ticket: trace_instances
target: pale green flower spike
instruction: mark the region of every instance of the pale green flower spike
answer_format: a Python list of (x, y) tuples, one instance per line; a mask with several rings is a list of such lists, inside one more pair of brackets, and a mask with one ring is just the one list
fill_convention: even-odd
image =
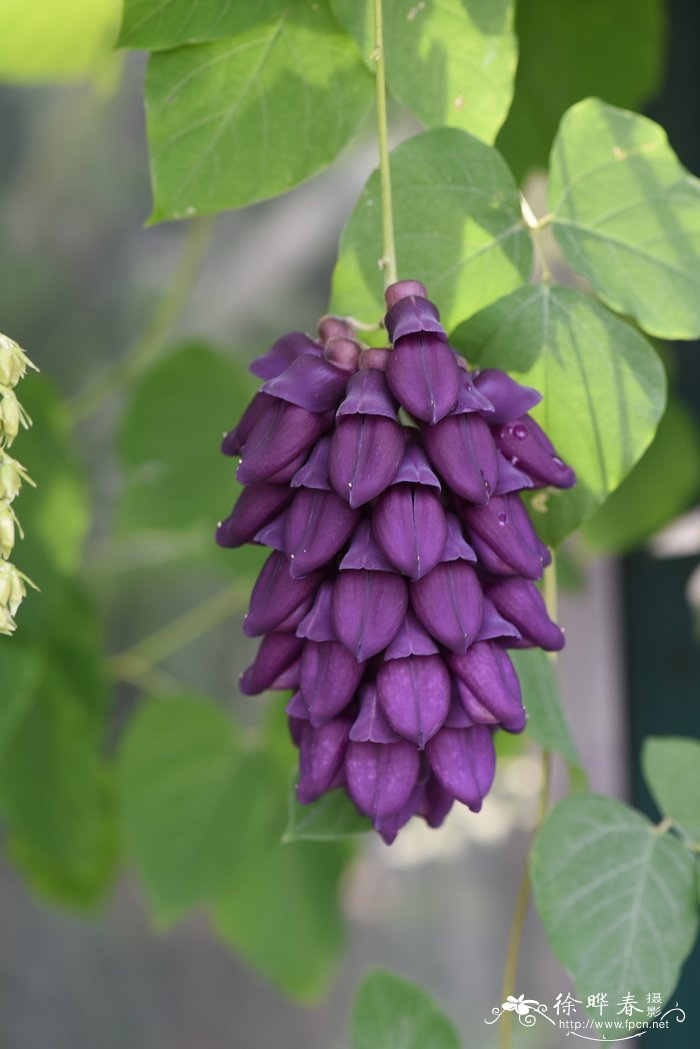
[(14, 618), (20, 604), (26, 594), (26, 584), (34, 587), (33, 583), (9, 561), (18, 533), (21, 538), (23, 533), (11, 504), (19, 494), (23, 483), (34, 484), (24, 467), (6, 452), (16, 437), (21, 427), (28, 427), (32, 423), (16, 397), (15, 388), (30, 367), (36, 368), (20, 347), (12, 340), (0, 333), (0, 634), (10, 635), (16, 630), (16, 624)]

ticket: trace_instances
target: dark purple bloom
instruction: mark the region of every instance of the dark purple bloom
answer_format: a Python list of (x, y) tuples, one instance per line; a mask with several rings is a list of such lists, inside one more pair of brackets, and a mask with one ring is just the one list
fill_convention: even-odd
[(456, 406), (460, 385), (460, 371), (454, 351), (450, 348), (442, 334), (420, 333), (412, 335), (406, 335), (397, 342), (388, 362), (386, 376), (393, 394), (405, 409), (417, 419), (434, 424), (447, 415)]
[(477, 636), (481, 625), (483, 610), (483, 594), (476, 572), (466, 561), (458, 560), (441, 563), (422, 578), (411, 583), (410, 590), (411, 604), (418, 618), (427, 631), (438, 641), (454, 652), (465, 652)]
[(432, 465), (453, 492), (479, 506), (487, 504), (497, 482), (497, 450), (488, 425), (476, 414), (463, 413), (445, 417), (436, 426), (423, 426), (422, 435), (425, 449)]
[(440, 498), (432, 489), (418, 485), (393, 484), (377, 501), (372, 518), (372, 527), (379, 546), (394, 567), (412, 579), (419, 579), (439, 563), (443, 555), (447, 534), (447, 524), (445, 514)]
[(389, 572), (362, 570), (342, 570), (334, 585), (331, 608), (333, 625), (339, 639), (359, 662), (376, 655), (388, 646), (399, 631), (408, 607), (408, 589), (405, 581), (400, 575)]
[(298, 800), (308, 805), (329, 790), (343, 789), (388, 844), (414, 815), (438, 827), (456, 800), (477, 811), (491, 784), (495, 768), (494, 732), (521, 732), (526, 720), (519, 683), (506, 649), (534, 645), (553, 650), (563, 645), (563, 633), (550, 619), (536, 584), (550, 558), (521, 501), (522, 491), (547, 485), (567, 488), (575, 478), (529, 413), (540, 395), (493, 368), (472, 374), (449, 345), (436, 311), (420, 282), (408, 281), (388, 288), (385, 326), (393, 347), (364, 348), (348, 319), (325, 317), (318, 323), (319, 340), (295, 332), (280, 339), (251, 369), (267, 381), (221, 446), (227, 454), (242, 456), (237, 476), (245, 488), (230, 515), (216, 530), (219, 545), (236, 546), (251, 540), (274, 548), (254, 585), (244, 633), (263, 637), (254, 662), (241, 677), (241, 691), (295, 690), (286, 707), (292, 739), (299, 750)]
[(331, 439), (329, 458), (329, 476), (334, 489), (355, 508), (364, 505), (380, 494), (392, 482), (403, 456), (405, 439), (400, 426), (392, 420), (383, 416), (355, 414), (341, 418)]

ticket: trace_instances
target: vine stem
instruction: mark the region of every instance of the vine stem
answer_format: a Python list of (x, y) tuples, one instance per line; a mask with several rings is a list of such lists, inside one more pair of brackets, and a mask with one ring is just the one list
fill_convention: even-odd
[(383, 30), (383, 17), (382, 0), (374, 0), (374, 49), (373, 56), (376, 62), (376, 113), (382, 209), (382, 230), (383, 254), (379, 264), (383, 271), (385, 288), (398, 281), (393, 222), (392, 192), (389, 155), (385, 60)]
[[(530, 897), (531, 884), (529, 868), (530, 855), (533, 843), (547, 815), (551, 778), (551, 753), (543, 749), (541, 761), (541, 783), (536, 818), (530, 837), (526, 856), (516, 898), (514, 913), (510, 931), (503, 975), (501, 1002), (505, 1002), (509, 995), (515, 995), (519, 956)], [(557, 617), (557, 581), (555, 556), (553, 552), (551, 565), (545, 570), (543, 592), (548, 613), (554, 621)], [(513, 1035), (514, 1013), (509, 1011), (503, 1014), (499, 1035), (499, 1049), (511, 1049)], [(555, 654), (550, 654), (550, 658), (555, 659)]]
[(181, 256), (169, 285), (157, 304), (148, 323), (140, 336), (122, 356), (97, 376), (95, 380), (67, 401), (68, 416), (71, 425), (77, 425), (97, 411), (106, 397), (127, 383), (146, 368), (158, 356), (163, 344), (181, 314), (191, 288), (198, 274), (201, 262), (209, 245), (214, 225), (214, 218), (202, 218), (190, 222), (184, 240)]

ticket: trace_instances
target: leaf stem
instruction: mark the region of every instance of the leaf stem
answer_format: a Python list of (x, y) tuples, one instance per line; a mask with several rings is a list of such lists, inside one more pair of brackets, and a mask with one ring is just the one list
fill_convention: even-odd
[(385, 61), (383, 31), (383, 19), (382, 0), (374, 0), (374, 17), (375, 45), (373, 56), (376, 62), (376, 115), (379, 157), (382, 211), (382, 228), (383, 254), (379, 264), (384, 273), (385, 288), (397, 281), (397, 269), (393, 222), (392, 195), (388, 138)]
[[(533, 842), (547, 814), (551, 773), (551, 756), (549, 751), (543, 749), (542, 759), (541, 786), (536, 821), (531, 833), (527, 854), (517, 894), (514, 914), (510, 932), (503, 977), (501, 1002), (505, 1002), (509, 995), (515, 995), (519, 955), (530, 895), (529, 859)], [(499, 1033), (499, 1049), (511, 1049), (514, 1013), (504, 1011)]]
[(160, 299), (142, 333), (125, 353), (67, 402), (68, 418), (73, 426), (87, 418), (97, 411), (105, 399), (140, 373), (158, 356), (165, 341), (172, 331), (183, 309), (192, 286), (198, 274), (202, 259), (209, 245), (214, 225), (214, 218), (202, 218), (190, 222), (184, 238), (181, 256), (169, 285)]
[(112, 676), (118, 680), (135, 681), (143, 677), (159, 663), (216, 627), (233, 613), (245, 607), (248, 595), (241, 583), (234, 583), (225, 587), (135, 644), (108, 660)]

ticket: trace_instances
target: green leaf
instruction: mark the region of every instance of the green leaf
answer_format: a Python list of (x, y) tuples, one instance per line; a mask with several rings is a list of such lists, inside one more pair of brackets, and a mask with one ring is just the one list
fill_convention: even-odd
[(670, 399), (652, 443), (628, 476), (584, 527), (584, 538), (593, 549), (619, 553), (635, 548), (690, 506), (700, 487), (700, 433), (692, 415), (678, 398)]
[(256, 0), (255, 4), (221, 3), (221, 0), (200, 0), (193, 4), (191, 0), (124, 0), (123, 18), (117, 46), (155, 50), (175, 47), (182, 44), (214, 40), (232, 36), (278, 18), (289, 6), (289, 0)]
[(367, 975), (360, 987), (353, 1007), (352, 1022), (351, 1049), (462, 1049), (458, 1033), (435, 999), (420, 987), (388, 971), (376, 970)]
[(245, 838), (237, 863), (232, 867), (227, 884), (214, 901), (212, 919), (216, 931), (258, 971), (289, 995), (305, 1000), (316, 1000), (327, 988), (343, 944), (343, 925), (338, 905), (338, 883), (349, 854), (344, 843), (281, 842), (286, 816), (286, 796), (289, 771), (287, 765), (266, 754), (252, 754), (245, 760), (246, 812), (238, 816)]
[(700, 741), (691, 738), (673, 737), (658, 737), (645, 740), (642, 755), (642, 766), (645, 779), (657, 805), (664, 817), (670, 818), (695, 842), (700, 843)]
[(17, 642), (16, 638), (3, 638), (0, 642), (0, 694), (3, 698), (0, 702), (0, 761), (11, 742), (19, 726), (31, 707), (33, 697), (43, 668), (41, 656), (37, 650)]
[(510, 654), (520, 681), (524, 705), (528, 714), (527, 731), (544, 749), (556, 752), (563, 756), (574, 770), (582, 771), (582, 762), (568, 725), (559, 688), (551, 662), (545, 653), (537, 649), (525, 650), (514, 650)]
[(136, 865), (160, 921), (168, 922), (180, 915), (182, 911), (206, 898), (223, 883), (239, 850), (237, 820), (243, 807), (246, 787), (240, 776), (241, 750), (232, 721), (211, 702), (186, 696), (148, 701), (131, 723), (120, 756), (120, 781), (126, 846)]
[(145, 92), (154, 200), (153, 222), (242, 207), (285, 192), (326, 166), (356, 133), (369, 110), (373, 97), (372, 78), (363, 66), (353, 42), (337, 26), (328, 11), (327, 0), (304, 0), (287, 4), (276, 19), (224, 40), (154, 54), (149, 61)]
[(535, 285), (522, 288), (466, 322), (453, 334), (453, 343), (481, 367), (500, 367), (543, 393), (543, 401), (531, 413), (546, 431), (563, 459), (572, 465), (578, 478), (574, 488), (564, 492), (554, 489), (535, 495), (531, 502), (534, 520), (546, 541), (554, 546), (586, 519), (620, 483), (651, 442), (665, 403), (665, 373), (655, 351), (640, 333), (592, 299), (575, 290), (558, 286)]
[(700, 336), (700, 181), (685, 170), (670, 147), (664, 129), (647, 118), (609, 106), (596, 99), (588, 99), (572, 107), (563, 118), (552, 150), (549, 195), (555, 238), (571, 266), (589, 281), (599, 296), (614, 309), (632, 316), (647, 332), (663, 338), (690, 339)]
[(370, 821), (359, 813), (343, 789), (339, 789), (328, 792), (317, 801), (311, 804), (302, 805), (297, 801), (296, 788), (293, 783), (289, 793), (289, 803), (288, 821), (283, 837), (283, 842), (287, 843), (300, 840), (319, 841), (331, 841), (355, 836), (372, 830)]
[[(8, 643), (20, 643), (25, 657), (33, 666), (26, 670), (32, 684), (30, 702), (16, 725), (0, 762), (0, 803), (10, 827), (10, 851), (36, 889), (44, 894), (74, 905), (90, 904), (101, 896), (113, 870), (118, 848), (110, 768), (101, 759), (107, 707), (101, 660), (101, 637), (95, 608), (78, 586), (55, 578), (29, 607), (22, 623), (22, 633)], [(6, 663), (3, 650), (3, 684)]]
[(178, 349), (152, 366), (131, 389), (119, 437), (119, 447), (124, 473), (124, 487), (118, 507), (118, 521), (122, 530), (153, 529), (172, 533), (203, 525), (212, 537), (216, 521), (227, 513), (239, 489), (235, 479), (235, 462), (219, 453), (221, 434), (234, 425), (243, 411), (254, 385), (240, 365), (205, 345), (188, 345)]
[(70, 574), (78, 567), (90, 521), (90, 511), (85, 476), (71, 439), (65, 409), (52, 385), (42, 376), (30, 375), (22, 384), (18, 392), (23, 405), (33, 421), (33, 426), (19, 435), (12, 448), (12, 455), (25, 466), (36, 487), (25, 484), (14, 506), (25, 533), (25, 539), (17, 544), (15, 562), (42, 587), (44, 572), (54, 569)]
[[(430, 297), (438, 304), (447, 329), (526, 281), (532, 268), (532, 244), (521, 219), (518, 189), (498, 152), (461, 130), (445, 128), (424, 133), (400, 144), (391, 154), (394, 217), (399, 274), (402, 279), (420, 279), (426, 283)], [(377, 263), (382, 257), (379, 178), (377, 170), (371, 176), (343, 232), (338, 262), (333, 275), (332, 311), (375, 321), (383, 314), (383, 279)]]
[[(513, 0), (444, 0), (439, 4), (417, 4), (412, 0), (384, 0), (384, 38), (388, 86), (392, 94), (403, 103), (428, 127), (446, 125), (460, 128), (488, 142), (493, 141), (506, 116), (511, 102), (517, 57), (517, 44), (513, 28)], [(362, 54), (370, 63), (374, 44), (373, 1), (366, 0), (332, 0), (333, 13), (356, 39)]]
[(497, 144), (519, 178), (533, 168), (547, 169), (549, 151), (561, 116), (568, 107), (590, 94), (598, 94), (612, 104), (637, 109), (655, 94), (662, 71), (664, 44), (664, 13), (662, 0), (587, 0), (583, 3), (554, 0), (519, 0), (516, 11), (516, 31), (519, 44), (519, 56), (513, 104)]
[(3, 0), (0, 16), (0, 80), (24, 84), (44, 81), (72, 79), (90, 74), (100, 62), (109, 56), (118, 28), (121, 6), (119, 0), (49, 0)]
[(698, 925), (695, 861), (687, 848), (675, 837), (658, 833), (647, 819), (617, 800), (597, 795), (577, 794), (559, 803), (550, 814), (536, 840), (530, 863), (536, 904), (553, 951), (572, 976), (580, 999), (604, 989), (611, 1004), (630, 993), (640, 1002), (651, 989), (660, 992), (665, 1001), (673, 992), (683, 963), (693, 945)]

